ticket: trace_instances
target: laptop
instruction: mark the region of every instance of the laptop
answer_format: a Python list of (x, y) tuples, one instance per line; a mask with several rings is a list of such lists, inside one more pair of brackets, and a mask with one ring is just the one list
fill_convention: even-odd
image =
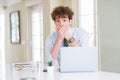
[(98, 69), (98, 55), (97, 48), (95, 47), (62, 47), (60, 53), (61, 51), (60, 58), (60, 72), (90, 72), (97, 71)]

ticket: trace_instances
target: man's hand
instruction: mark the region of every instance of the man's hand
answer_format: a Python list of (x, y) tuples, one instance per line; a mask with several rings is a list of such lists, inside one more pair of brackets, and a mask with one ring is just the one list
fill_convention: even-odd
[(59, 39), (63, 40), (65, 36), (64, 36), (66, 31), (64, 27), (60, 27), (62, 28), (56, 29), (58, 35), (58, 39)]
[(58, 39), (61, 40), (65, 39), (64, 38), (68, 40), (72, 37), (72, 36), (69, 31), (69, 28), (67, 28), (64, 26), (60, 27), (59, 26), (59, 30), (58, 27), (56, 30), (58, 35)]

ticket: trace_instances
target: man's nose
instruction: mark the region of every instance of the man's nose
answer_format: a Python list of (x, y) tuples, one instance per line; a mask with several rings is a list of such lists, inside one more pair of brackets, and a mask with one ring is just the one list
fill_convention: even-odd
[(61, 20), (60, 22), (60, 26), (63, 26), (63, 22)]

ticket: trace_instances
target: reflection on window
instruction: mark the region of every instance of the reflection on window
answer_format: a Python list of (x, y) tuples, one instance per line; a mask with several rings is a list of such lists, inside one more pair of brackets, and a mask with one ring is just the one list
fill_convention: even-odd
[(16, 12), (11, 12), (10, 15), (10, 21), (11, 35), (11, 42), (14, 43), (20, 43), (20, 31), (19, 33), (20, 28), (19, 30), (20, 26), (19, 22), (20, 14), (19, 16), (20, 12), (18, 11), (14, 11)]
[(96, 32), (95, 28), (96, 30), (95, 19), (95, 0), (79, 0), (78, 4), (79, 2), (79, 23), (80, 27), (81, 27), (86, 30), (89, 35), (90, 39), (90, 46), (96, 46), (96, 41), (95, 43), (96, 39), (95, 41), (96, 35), (95, 30)]

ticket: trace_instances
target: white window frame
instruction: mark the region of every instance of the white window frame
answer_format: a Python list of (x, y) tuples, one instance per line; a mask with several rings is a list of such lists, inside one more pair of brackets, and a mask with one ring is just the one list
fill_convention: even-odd
[[(34, 59), (34, 52), (33, 51), (35, 51), (35, 49), (40, 49), (40, 54), (37, 55), (39, 56), (41, 65), (43, 63), (43, 60), (44, 60), (44, 55), (43, 54), (45, 52), (43, 51), (44, 49), (43, 49), (43, 10), (42, 10), (42, 5), (35, 6), (31, 8), (31, 25), (32, 25), (32, 10), (34, 13), (35, 11), (40, 11), (40, 15), (39, 16), (40, 17), (40, 26), (39, 27), (40, 27), (40, 34), (36, 35), (33, 34), (33, 31), (32, 31), (34, 27), (31, 26), (31, 48), (32, 50), (31, 50), (31, 59), (32, 59), (32, 61), (37, 61)], [(34, 45), (33, 40), (32, 41), (33, 37), (37, 36), (40, 37), (40, 42), (39, 42), (40, 43), (39, 46), (40, 46), (40, 48), (36, 48), (33, 46)], [(41, 27), (40, 26), (41, 26)]]
[[(77, 27), (81, 27), (81, 23), (79, 22), (81, 22), (81, 18), (80, 17), (82, 16), (80, 10), (81, 12), (80, 5), (81, 0), (77, 0), (73, 2), (72, 6), (75, 14), (74, 15), (74, 22), (76, 26), (77, 24)], [(91, 47), (98, 47), (98, 36), (97, 23), (97, 0), (93, 0), (94, 4), (93, 2), (94, 9), (93, 7), (94, 19), (94, 37), (95, 35), (94, 40), (94, 45), (92, 45), (90, 44)]]
[[(6, 80), (5, 75), (5, 65), (6, 67), (5, 62), (5, 14), (4, 10), (0, 10), (0, 73), (1, 73), (0, 78), (2, 80)], [(1, 22), (2, 22), (2, 23), (1, 24)], [(2, 71), (3, 72), (1, 72), (1, 71)]]

